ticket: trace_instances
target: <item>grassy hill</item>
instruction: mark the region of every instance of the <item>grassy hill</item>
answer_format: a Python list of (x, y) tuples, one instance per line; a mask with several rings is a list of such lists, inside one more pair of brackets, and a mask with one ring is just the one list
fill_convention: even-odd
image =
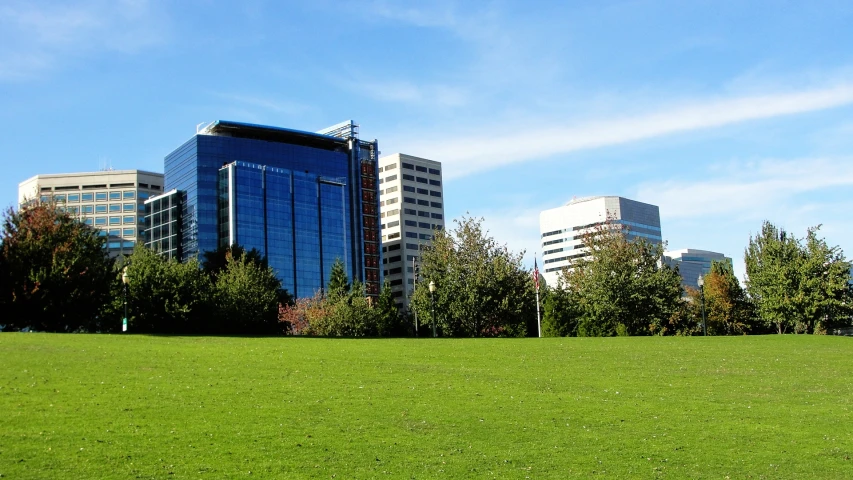
[(422, 478), (556, 478), (597, 476), (624, 478), (853, 478), (853, 342), (849, 338), (806, 336), (710, 338), (510, 339), (408, 339), (378, 340), (17, 334), (0, 333), (0, 474), (8, 478), (226, 478)]

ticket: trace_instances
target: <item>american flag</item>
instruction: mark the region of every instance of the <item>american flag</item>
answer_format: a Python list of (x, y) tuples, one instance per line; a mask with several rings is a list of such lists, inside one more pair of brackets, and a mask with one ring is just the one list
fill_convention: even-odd
[(537, 292), (539, 291), (539, 272), (537, 263), (537, 259), (534, 259), (534, 268), (533, 275), (534, 285)]

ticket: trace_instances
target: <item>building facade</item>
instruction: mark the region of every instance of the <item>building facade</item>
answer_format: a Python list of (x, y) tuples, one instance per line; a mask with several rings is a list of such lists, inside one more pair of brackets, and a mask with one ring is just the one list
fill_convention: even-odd
[(174, 221), (171, 215), (152, 223), (151, 244), (161, 244), (167, 235), (178, 239), (178, 247), (169, 249), (183, 259), (199, 256), (206, 252), (236, 244), (248, 249), (256, 249), (266, 256), (284, 288), (297, 297), (308, 297), (326, 286), (335, 259), (343, 261), (349, 278), (364, 283), (368, 295), (378, 295), (381, 282), (377, 169), (378, 143), (359, 140), (357, 124), (348, 121), (317, 133), (219, 120), (208, 125), (165, 158), (165, 188), (177, 195), (163, 209), (180, 205), (179, 228), (162, 229), (164, 221)]
[(629, 240), (641, 238), (656, 244), (662, 243), (659, 207), (617, 196), (597, 196), (574, 199), (563, 206), (540, 212), (540, 223), (541, 245), (543, 251), (542, 274), (548, 285), (556, 286), (561, 270), (570, 266), (574, 260), (587, 256), (588, 252), (582, 241), (583, 235), (608, 222), (623, 227)]
[(36, 199), (44, 202), (53, 200), (60, 204), (65, 210), (85, 223), (96, 228), (102, 236), (107, 237), (106, 246), (111, 256), (129, 255), (137, 243), (145, 241), (146, 235), (145, 207), (144, 203), (149, 197), (161, 194), (164, 181), (164, 174), (137, 170), (104, 170), (106, 171), (59, 174), (37, 175), (19, 184), (18, 203), (23, 206), (29, 201)]
[(396, 304), (401, 308), (407, 308), (415, 283), (415, 273), (422, 249), (431, 244), (435, 230), (445, 227), (442, 170), (440, 162), (398, 153), (379, 158), (380, 208), (384, 275), (388, 278)]
[(670, 266), (677, 267), (682, 278), (682, 286), (698, 289), (698, 278), (707, 274), (710, 270), (712, 261), (727, 262), (731, 268), (733, 260), (721, 253), (687, 248), (678, 250), (664, 252), (664, 259)]

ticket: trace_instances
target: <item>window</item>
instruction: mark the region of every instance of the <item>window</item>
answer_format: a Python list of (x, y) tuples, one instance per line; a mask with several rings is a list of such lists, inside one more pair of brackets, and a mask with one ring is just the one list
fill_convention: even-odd
[(120, 217), (114, 216), (116, 217), (109, 217), (109, 221), (110, 225), (117, 225), (121, 223), (121, 217)]
[(425, 211), (418, 211), (418, 216), (423, 217), (429, 218), (430, 217), (430, 213)]
[(397, 203), (399, 201), (399, 197), (394, 197), (392, 198), (391, 198), (386, 201), (385, 200), (385, 204), (389, 205)]
[[(151, 196), (149, 193), (143, 192), (139, 192), (138, 197), (140, 200), (144, 200), (149, 198)], [(153, 185), (152, 186), (153, 188)]]
[(387, 224), (387, 227), (390, 228), (394, 227), (399, 226), (399, 221), (392, 221)]
[(440, 202), (430, 202), (430, 205), (434, 208), (442, 208), (442, 203)]
[(406, 243), (406, 249), (411, 250), (419, 250), (419, 248), (418, 244), (410, 243)]
[(395, 279), (397, 280), (392, 280), (390, 283), (391, 286), (394, 286), (401, 285), (403, 281), (402, 279)]
[(121, 242), (119, 241), (115, 241), (111, 242), (108, 242), (108, 248), (112, 249), (116, 249), (121, 248)]
[(441, 186), (441, 181), (437, 180), (430, 179), (429, 182), (430, 185), (437, 186)]
[(435, 230), (441, 230), (443, 229), (443, 225), (439, 224), (433, 224), (432, 227)]
[(90, 214), (94, 212), (94, 208), (93, 205), (82, 205), (81, 208), (82, 213), (87, 214), (87, 213)]
[(415, 169), (416, 171), (423, 172), (427, 172), (427, 168), (423, 166), (417, 165), (416, 164)]
[(386, 214), (388, 217), (398, 215), (399, 213), (399, 209), (394, 209), (386, 212)]
[(438, 213), (431, 213), (431, 218), (436, 219), (442, 220), (443, 219), (443, 215)]
[(122, 243), (123, 247), (126, 248), (133, 248), (135, 244), (135, 241), (129, 240), (124, 240)]
[(65, 202), (66, 200), (66, 195), (64, 194), (55, 194), (53, 197), (55, 201), (60, 202)]
[(107, 222), (107, 221), (106, 217), (97, 217), (99, 218), (95, 218), (95, 225), (98, 226), (105, 226)]
[(107, 205), (96, 205), (95, 208), (95, 213), (107, 213)]
[(396, 174), (394, 175), (392, 175), (385, 178), (385, 181), (388, 182), (396, 180), (398, 178)]
[(126, 212), (134, 212), (135, 206), (135, 204), (131, 203), (127, 203), (123, 204), (123, 211)]
[(416, 178), (413, 175), (405, 174), (402, 175), (403, 180), (407, 180), (412, 181)]
[(80, 194), (68, 194), (68, 202), (78, 202), (80, 199)]
[(391, 263), (398, 262), (401, 260), (401, 256), (399, 255), (392, 257), (389, 258), (389, 262)]
[(395, 232), (397, 233), (393, 233), (387, 236), (389, 240), (393, 239), (400, 238), (400, 232)]
[(66, 209), (67, 212), (71, 214), (77, 214), (79, 211), (79, 207), (75, 206), (68, 206)]
[(379, 178), (381, 179), (378, 180), (378, 182), (380, 185), (384, 183), (384, 179)]
[(398, 188), (397, 186), (391, 186), (393, 187), (388, 187), (385, 191), (385, 193), (390, 193), (395, 192), (399, 189)]
[(429, 190), (421, 188), (418, 188), (417, 191), (418, 194), (428, 195), (429, 194)]
[(107, 199), (107, 193), (105, 192), (97, 192), (95, 195), (95, 196), (96, 201), (106, 201)]
[(402, 168), (405, 169), (413, 170), (414, 168), (415, 167), (411, 164), (405, 163), (406, 162), (402, 163)]
[(429, 201), (425, 200), (418, 199), (417, 202), (418, 205), (429, 206)]
[(436, 175), (440, 175), (441, 173), (442, 172), (438, 169), (429, 168), (428, 170), (430, 174)]
[(410, 197), (404, 197), (404, 202), (407, 203), (412, 203), (412, 204), (416, 203), (416, 200), (414, 198)]
[(387, 171), (392, 170), (397, 168), (397, 165), (395, 164), (390, 164), (385, 167), (386, 172)]
[(421, 177), (416, 177), (416, 181), (419, 183), (428, 184), (428, 179)]
[(93, 194), (91, 193), (83, 193), (81, 199), (82, 197), (82, 201), (93, 201)]
[[(126, 216), (124, 217), (123, 218), (123, 223), (134, 223), (135, 219), (135, 217), (133, 216)], [(143, 219), (145, 218), (143, 217), (142, 217)]]
[(120, 229), (110, 229), (108, 232), (110, 236), (119, 236), (121, 231)]
[(413, 193), (416, 191), (415, 187), (406, 185), (404, 185), (403, 188), (404, 191)]
[(378, 169), (378, 173), (382, 173), (384, 169), (384, 167), (379, 167)]
[(122, 208), (121, 204), (110, 204), (109, 207), (109, 212), (112, 213), (116, 213), (121, 212), (121, 208)]
[(416, 215), (417, 213), (417, 211), (413, 209), (404, 208), (404, 213), (407, 215)]
[[(134, 199), (135, 197), (135, 191), (124, 191), (123, 194), (123, 198), (126, 199)], [(152, 184), (152, 188), (154, 187)]]
[(419, 238), (425, 240), (432, 240), (432, 235), (430, 234), (420, 234)]
[(401, 248), (400, 244), (397, 244), (389, 246), (387, 250), (389, 251), (393, 251), (398, 250)]
[(121, 200), (121, 192), (109, 192), (109, 199), (112, 200)]
[(442, 196), (440, 191), (431, 191), (429, 192), (430, 196), (436, 197), (440, 197)]
[(406, 232), (406, 237), (409, 238), (418, 238), (418, 234), (415, 232)]
[(405, 220), (405, 225), (408, 226), (415, 227), (417, 226), (417, 222), (413, 220)]
[(84, 224), (89, 225), (93, 225), (93, 219), (91, 218), (85, 218), (84, 220)]
[(431, 224), (429, 223), (419, 222), (418, 225), (419, 228), (431, 229)]
[(402, 267), (397, 267), (389, 270), (389, 274), (392, 275), (402, 273)]

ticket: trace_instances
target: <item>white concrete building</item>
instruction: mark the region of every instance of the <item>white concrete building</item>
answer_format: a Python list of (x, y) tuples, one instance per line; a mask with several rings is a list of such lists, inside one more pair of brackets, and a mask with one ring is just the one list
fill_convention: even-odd
[(575, 260), (588, 254), (582, 243), (582, 235), (609, 220), (613, 223), (626, 227), (628, 239), (643, 238), (654, 243), (662, 243), (659, 208), (656, 206), (616, 196), (596, 196), (574, 199), (563, 206), (540, 212), (540, 227), (543, 265), (540, 269), (548, 285), (556, 286), (558, 282), (559, 272), (570, 265)]
[(687, 248), (678, 250), (664, 252), (664, 260), (671, 266), (677, 266), (682, 279), (682, 286), (698, 289), (698, 277), (710, 272), (711, 262), (716, 261), (727, 262), (731, 267), (732, 263), (732, 259), (721, 253)]
[(107, 237), (107, 247), (111, 255), (130, 254), (136, 243), (143, 241), (145, 228), (145, 200), (150, 197), (162, 193), (164, 174), (137, 170), (108, 170), (104, 171), (61, 174), (43, 174), (32, 177), (20, 183), (18, 191), (18, 203), (21, 207), (28, 201), (34, 200), (47, 201), (52, 199), (63, 205), (67, 211), (85, 223), (98, 229), (102, 235)]
[(441, 162), (398, 153), (379, 158), (380, 208), (381, 234), (384, 277), (389, 281), (397, 306), (406, 308), (415, 283), (414, 266), (420, 259), (420, 249), (431, 244), (434, 229), (443, 229), (445, 225)]

